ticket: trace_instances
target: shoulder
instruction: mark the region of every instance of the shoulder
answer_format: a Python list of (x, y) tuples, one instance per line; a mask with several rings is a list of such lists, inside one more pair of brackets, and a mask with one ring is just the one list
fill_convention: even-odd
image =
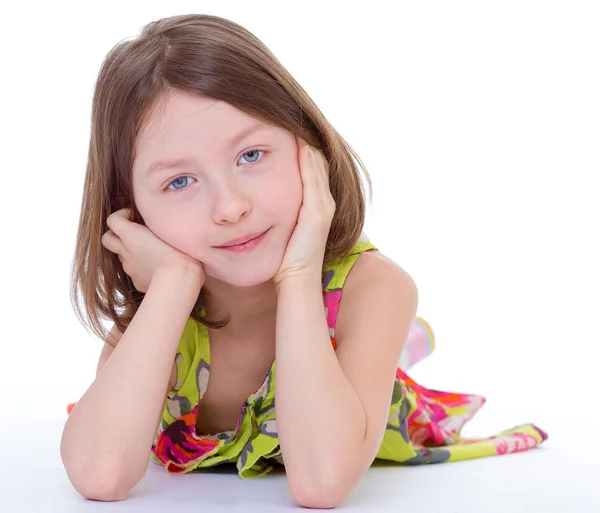
[[(376, 250), (362, 252), (358, 257), (347, 277), (340, 303), (336, 329), (336, 339), (338, 343), (344, 340), (346, 332), (355, 331), (357, 323), (364, 323), (366, 317), (381, 319), (382, 316), (403, 317), (398, 313), (405, 311), (409, 317), (415, 313), (418, 303), (418, 292), (416, 284), (408, 272), (391, 259)], [(406, 324), (406, 320), (398, 319), (400, 323)]]
[(377, 278), (384, 277), (394, 279), (406, 279), (412, 281), (410, 275), (401, 266), (378, 250), (374, 249), (360, 253), (359, 257), (355, 263), (347, 279), (349, 286), (354, 282), (365, 282), (371, 278)]
[(345, 298), (348, 302), (358, 297), (375, 292), (383, 292), (387, 290), (410, 295), (417, 294), (417, 287), (410, 274), (394, 261), (377, 250), (361, 252), (347, 277), (344, 292)]

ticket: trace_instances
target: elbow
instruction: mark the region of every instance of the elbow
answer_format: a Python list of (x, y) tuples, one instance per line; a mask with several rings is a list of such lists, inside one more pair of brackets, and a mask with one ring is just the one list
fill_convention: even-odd
[(342, 494), (337, 490), (328, 491), (321, 488), (317, 489), (313, 488), (312, 489), (292, 490), (292, 498), (296, 504), (302, 507), (314, 509), (331, 509), (339, 507), (346, 498), (346, 494)]
[(302, 507), (316, 509), (331, 509), (339, 507), (346, 499), (350, 491), (341, 480), (327, 480), (319, 482), (312, 478), (305, 478), (294, 480), (288, 480), (291, 495), (295, 503)]
[(115, 478), (115, 473), (93, 471), (87, 472), (74, 471), (65, 466), (69, 480), (77, 492), (86, 499), (91, 500), (107, 502), (118, 501), (124, 500), (132, 487)]
[(129, 492), (142, 477), (143, 473), (134, 479), (124, 476), (122, 469), (115, 469), (115, 465), (103, 465), (95, 464), (87, 465), (80, 460), (76, 461), (70, 460), (63, 457), (63, 463), (69, 480), (76, 491), (86, 499), (105, 502), (120, 501), (124, 500)]
[(129, 490), (120, 485), (109, 480), (98, 480), (94, 481), (90, 479), (79, 480), (70, 478), (74, 488), (83, 498), (90, 500), (106, 502), (121, 501), (125, 499)]
[(293, 499), (299, 506), (309, 508), (333, 509), (342, 505), (346, 500), (370, 467), (366, 462), (373, 462), (374, 456), (361, 464), (358, 460), (336, 458), (332, 464), (327, 464), (325, 459), (312, 467), (312, 471), (302, 471), (297, 468), (288, 468), (292, 465), (286, 465), (286, 472), (288, 479), (288, 485)]
[(87, 454), (82, 454), (82, 446), (73, 446), (68, 437), (63, 436), (60, 448), (60, 456), (68, 478), (75, 490), (86, 499), (107, 502), (124, 500), (129, 492), (142, 478), (146, 470), (147, 465), (131, 465), (121, 459), (109, 457), (103, 457), (92, 451)]

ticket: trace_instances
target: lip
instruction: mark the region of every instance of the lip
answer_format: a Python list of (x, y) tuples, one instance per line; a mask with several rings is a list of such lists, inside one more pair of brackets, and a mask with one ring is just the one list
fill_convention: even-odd
[(267, 230), (260, 232), (256, 232), (228, 241), (220, 246), (215, 246), (218, 248), (224, 248), (238, 246), (257, 238), (266, 232)]

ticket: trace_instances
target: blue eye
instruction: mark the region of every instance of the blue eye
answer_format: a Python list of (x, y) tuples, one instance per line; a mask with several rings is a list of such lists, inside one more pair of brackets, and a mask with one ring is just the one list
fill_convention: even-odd
[[(186, 188), (191, 182), (192, 178), (186, 175), (182, 175), (169, 182), (167, 189), (176, 190), (182, 190)], [(242, 154), (242, 157), (246, 156), (250, 156), (250, 161), (247, 163), (251, 164), (259, 160), (259, 154), (264, 154), (266, 150), (251, 149)]]
[(190, 177), (188, 176), (180, 176), (170, 182), (169, 183), (167, 188), (172, 188), (169, 186), (173, 185), (175, 190), (181, 190), (185, 188), (188, 184)]
[(252, 149), (251, 149), (247, 151), (241, 156), (248, 155), (256, 155), (255, 159), (250, 161), (250, 163), (256, 162), (258, 159), (258, 153), (264, 153), (264, 150)]

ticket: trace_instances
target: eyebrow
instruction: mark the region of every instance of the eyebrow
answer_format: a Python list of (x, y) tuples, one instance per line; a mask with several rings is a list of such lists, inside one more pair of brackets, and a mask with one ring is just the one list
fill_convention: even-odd
[[(162, 160), (156, 161), (149, 166), (146, 174), (149, 176), (165, 169), (169, 169), (183, 166), (192, 165), (194, 161), (192, 159), (184, 158), (176, 158), (169, 160)], [(261, 123), (254, 123), (227, 140), (226, 147), (228, 149), (238, 144), (254, 132), (268, 128), (268, 125)]]

